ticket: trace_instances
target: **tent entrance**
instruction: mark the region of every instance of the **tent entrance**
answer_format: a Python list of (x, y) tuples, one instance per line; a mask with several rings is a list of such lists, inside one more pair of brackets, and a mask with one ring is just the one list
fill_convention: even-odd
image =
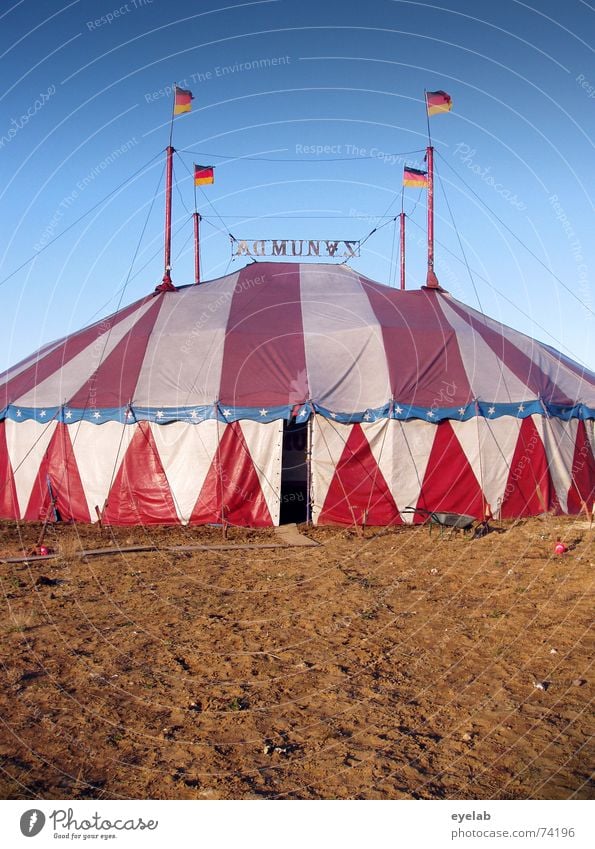
[(309, 520), (308, 477), (307, 455), (308, 443), (308, 423), (284, 422), (281, 481), (280, 525), (294, 522), (301, 523)]

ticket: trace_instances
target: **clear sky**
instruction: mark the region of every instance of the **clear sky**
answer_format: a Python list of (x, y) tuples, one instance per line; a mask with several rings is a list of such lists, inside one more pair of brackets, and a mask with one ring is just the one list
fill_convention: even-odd
[[(203, 275), (210, 280), (239, 265), (231, 261), (228, 231), (241, 238), (361, 238), (400, 210), (403, 161), (421, 168), (427, 140), (423, 90), (445, 89), (453, 97), (453, 112), (430, 119), (437, 156), (436, 268), (441, 284), (461, 300), (571, 355), (595, 370), (595, 233), (593, 212), (595, 96), (595, 10), (585, 0), (482, 3), (470, 0), (439, 0), (435, 3), (375, 0), (359, 4), (328, 0), (270, 0), (226, 4), (221, 0), (71, 0), (7, 0), (0, 8), (0, 281), (37, 251), (40, 255), (0, 286), (0, 306), (5, 321), (0, 369), (8, 367), (44, 343), (71, 332), (117, 308), (124, 283), (123, 305), (151, 292), (162, 276), (163, 183), (151, 208), (162, 174), (172, 100), (162, 90), (176, 80), (193, 90), (193, 111), (174, 120), (177, 189), (174, 193), (174, 283), (193, 282), (190, 212), (193, 208), (192, 161), (216, 165), (216, 183), (200, 192)], [(408, 287), (417, 288), (425, 279), (425, 192), (406, 189)], [(353, 267), (373, 279), (396, 285), (395, 227), (389, 223), (367, 241)], [(111, 192), (112, 196), (47, 249), (39, 251)], [(509, 230), (537, 256), (532, 257)]]

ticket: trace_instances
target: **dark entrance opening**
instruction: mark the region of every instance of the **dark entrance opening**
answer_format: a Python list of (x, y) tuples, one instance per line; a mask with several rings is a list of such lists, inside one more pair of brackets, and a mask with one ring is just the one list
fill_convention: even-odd
[(307, 490), (308, 486), (307, 461), (308, 435), (308, 423), (286, 422), (284, 426), (282, 460), (281, 485), (280, 523), (285, 524), (294, 522), (299, 523), (305, 522), (309, 519)]

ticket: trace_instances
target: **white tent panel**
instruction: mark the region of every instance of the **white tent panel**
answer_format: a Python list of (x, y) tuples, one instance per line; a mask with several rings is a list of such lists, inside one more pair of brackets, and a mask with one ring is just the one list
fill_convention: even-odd
[(186, 524), (190, 518), (216, 453), (218, 444), (225, 426), (215, 420), (208, 420), (195, 425), (183, 422), (176, 422), (165, 425), (151, 424), (151, 429), (164, 472), (169, 484), (178, 517), (182, 523)]
[(591, 419), (592, 420), (585, 420), (584, 422), (588, 439), (590, 444), (593, 455), (595, 458), (595, 420)]
[(280, 517), (281, 477), (284, 420), (275, 421), (268, 423), (261, 423), (248, 420), (240, 421), (241, 429), (253, 462), (270, 515), (275, 526), (279, 525)]
[[(382, 420), (372, 423), (363, 423), (361, 427), (368, 440), (372, 454), (387, 484), (399, 511), (417, 504), (422, 484), (436, 431), (436, 426), (419, 420), (401, 422), (396, 420)], [(404, 522), (413, 522), (413, 514), (401, 513)]]
[[(20, 363), (6, 371), (0, 378), (0, 390), (10, 381), (26, 370), (37, 362), (48, 356), (63, 343), (64, 339), (62, 338), (54, 342), (50, 343), (28, 357)], [(9, 403), (13, 403), (13, 399), (8, 399)]]
[(134, 403), (138, 406), (164, 406), (169, 407), (211, 404), (219, 398), (224, 349), (230, 309), (240, 272), (222, 279), (180, 290), (174, 298), (164, 299), (146, 350), (136, 389)]
[(301, 291), (302, 315), (306, 360), (311, 397), (315, 397), (320, 404), (334, 411), (372, 409), (383, 405), (391, 396), (389, 375), (381, 328), (357, 275), (345, 267), (319, 267), (304, 264), (301, 268)]
[(456, 331), (459, 348), (469, 383), (472, 388), (480, 384), (486, 373), (492, 375), (494, 382), (489, 401), (500, 403), (520, 402), (528, 399), (528, 391), (526, 385), (514, 375), (504, 362), (483, 339), (479, 333), (469, 333), (469, 324), (449, 306), (447, 297), (440, 300), (440, 305), (449, 323)]
[[(30, 407), (50, 406), (65, 402), (72, 398), (100, 366), (119, 343), (142, 317), (153, 304), (149, 301), (109, 330), (102, 331), (102, 325), (97, 326), (97, 335), (90, 344), (53, 374), (39, 383), (13, 403)], [(94, 407), (93, 399), (89, 394), (88, 405)]]
[(5, 426), (7, 449), (13, 472), (18, 503), (21, 517), (25, 514), (32, 490), (45, 454), (57, 425), (56, 420), (48, 423), (39, 423), (32, 420), (17, 422), (7, 419)]
[(312, 521), (316, 524), (325, 501), (337, 466), (341, 457), (351, 430), (351, 425), (340, 424), (316, 415), (313, 420), (312, 431), (311, 465), (312, 513)]
[(567, 512), (568, 493), (572, 483), (572, 470), (578, 425), (578, 420), (574, 419), (567, 422), (557, 419), (549, 418), (543, 420), (543, 437), (549, 469), (562, 511)]
[(102, 510), (109, 493), (110, 488), (118, 472), (129, 445), (137, 428), (136, 424), (124, 425), (118, 422), (108, 422), (98, 425), (83, 421), (69, 426), (69, 433), (73, 447), (74, 454), (86, 499), (91, 520), (96, 521), (96, 506)]
[[(385, 460), (382, 456), (376, 458), (400, 511), (417, 505), (430, 454), (436, 433), (436, 426), (421, 420), (400, 421), (390, 420), (388, 424), (389, 436), (386, 442), (388, 449)], [(404, 522), (413, 522), (413, 514), (401, 513)]]
[(540, 370), (546, 374), (557, 387), (557, 392), (564, 392), (573, 403), (579, 402), (590, 390), (590, 384), (564, 365), (562, 361), (552, 354), (536, 340), (489, 318), (483, 317), (487, 326), (492, 328), (515, 347), (526, 355)]
[(483, 418), (476, 418), (463, 422), (451, 421), (451, 425), (477, 480), (482, 488), (486, 502), (492, 512), (496, 517), (503, 500), (514, 452), (517, 444), (521, 423), (521, 419), (505, 416), (494, 420), (487, 420)]

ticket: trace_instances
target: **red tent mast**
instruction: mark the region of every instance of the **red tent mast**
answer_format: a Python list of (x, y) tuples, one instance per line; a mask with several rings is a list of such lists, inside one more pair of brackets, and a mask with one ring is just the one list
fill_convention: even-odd
[(196, 209), (196, 199), (195, 202), (195, 210), (193, 214), (194, 228), (194, 256), (195, 284), (200, 284), (200, 268), (199, 231), (200, 215)]
[(434, 189), (433, 166), (433, 157), (434, 149), (431, 144), (427, 148), (426, 154), (427, 158), (427, 177), (428, 181), (427, 192), (427, 219), (428, 249), (427, 272), (426, 286), (437, 290), (440, 286), (434, 270)]
[(431, 141), (430, 125), (429, 116), (428, 92), (424, 89), (424, 102), (426, 113), (428, 140), (428, 145), (426, 150), (427, 172), (427, 233), (428, 243), (427, 252), (428, 256), (427, 261), (427, 267), (426, 288), (435, 289), (441, 288), (434, 270), (434, 161), (433, 157), (434, 151)]
[(173, 175), (173, 157), (175, 150), (172, 144), (174, 115), (191, 110), (192, 93), (183, 89), (179, 89), (174, 82), (171, 118), (170, 123), (169, 143), (166, 149), (166, 169), (165, 202), (164, 247), (164, 274), (161, 282), (156, 288), (156, 292), (175, 291), (175, 287), (172, 282), (171, 275), (171, 246), (172, 224), (172, 197)]
[(402, 208), (400, 215), (400, 289), (405, 291), (405, 218), (405, 214)]
[(173, 159), (174, 149), (171, 143), (171, 133), (170, 136), (170, 143), (166, 150), (166, 176), (165, 199), (165, 221), (164, 244), (164, 273), (161, 285), (162, 290), (174, 289), (171, 278), (171, 233), (172, 199), (173, 165)]

